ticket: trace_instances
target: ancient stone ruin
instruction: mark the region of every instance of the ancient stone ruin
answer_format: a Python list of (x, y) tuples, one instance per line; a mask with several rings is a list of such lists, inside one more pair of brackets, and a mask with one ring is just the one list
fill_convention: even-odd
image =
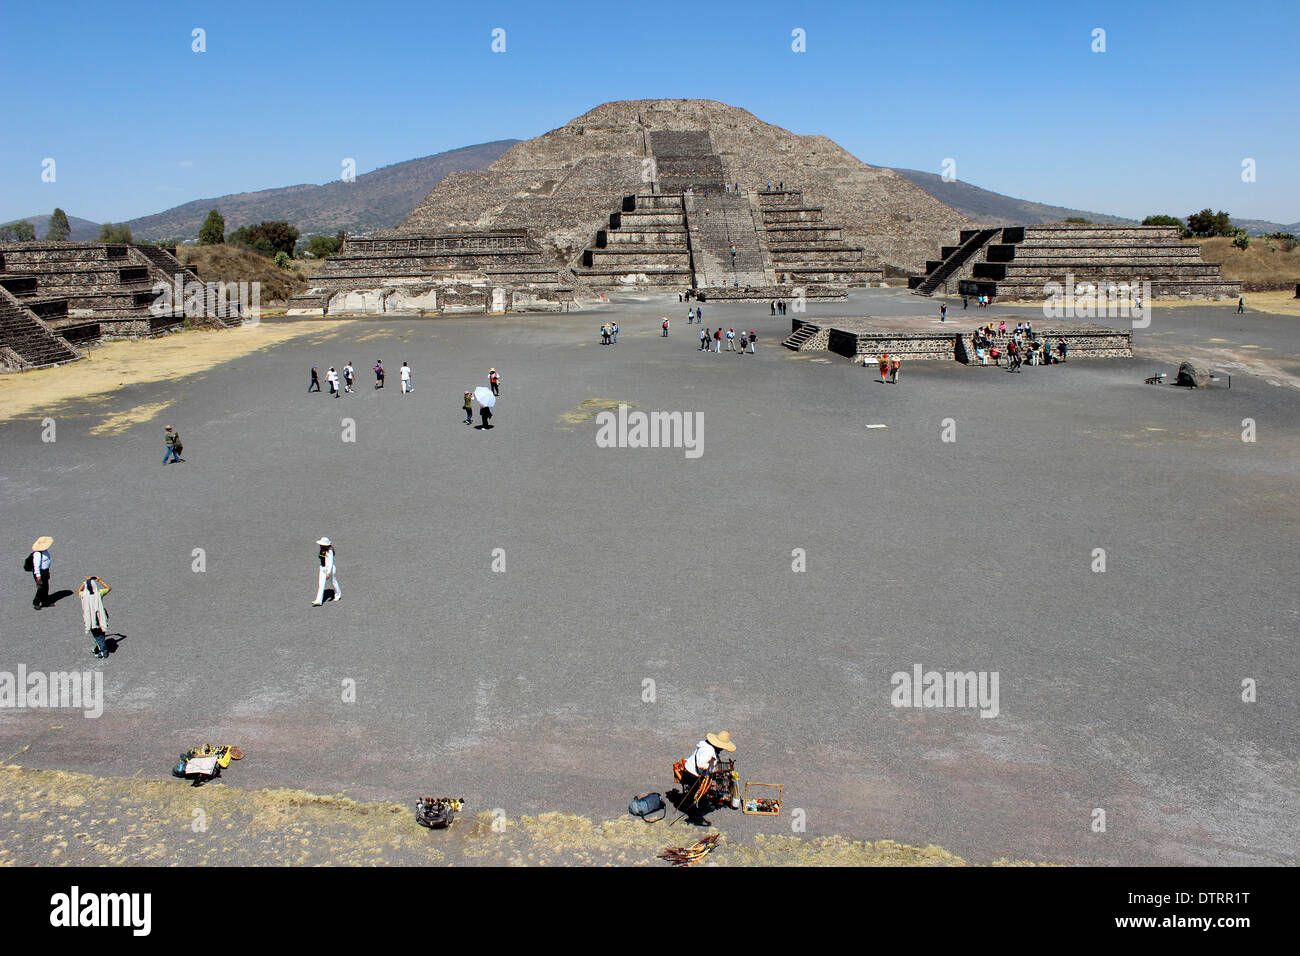
[[(744, 110), (707, 100), (641, 100), (606, 103), (558, 129), (515, 146), (485, 171), (450, 173), (398, 228), (373, 240), (348, 240), (340, 256), (329, 259), (311, 291), (291, 300), (289, 312), (418, 311), (438, 309), (562, 308), (574, 291), (645, 287), (708, 290), (772, 290), (779, 286), (864, 286), (883, 278), (885, 266), (917, 269), (942, 238), (969, 221), (891, 171), (867, 166), (824, 137), (798, 135), (763, 122)], [(481, 248), (476, 258), (454, 262), (425, 255), (399, 255), (387, 243), (405, 240), (420, 244), (433, 240)], [(492, 244), (508, 234), (514, 243)]]
[[(185, 322), (184, 314), (156, 314), (157, 284), (198, 281), (197, 273), (174, 258), (174, 250), (151, 246), (45, 241), (0, 244), (0, 369), (25, 370), (80, 359), (83, 350), (107, 337), (150, 336), (175, 329)], [(239, 317), (204, 319), (205, 324), (238, 325)]]
[(928, 295), (941, 291), (1009, 300), (1021, 299), (1042, 300), (1049, 297), (1048, 284), (1092, 287), (1103, 292), (1112, 284), (1150, 283), (1150, 296), (1207, 299), (1235, 298), (1241, 294), (1240, 284), (1223, 279), (1219, 265), (1203, 261), (1199, 246), (1181, 242), (1177, 227), (1054, 224), (1044, 225), (961, 230), (957, 245), (943, 245), (939, 259), (928, 261), (925, 274), (909, 277), (909, 286), (917, 294)]

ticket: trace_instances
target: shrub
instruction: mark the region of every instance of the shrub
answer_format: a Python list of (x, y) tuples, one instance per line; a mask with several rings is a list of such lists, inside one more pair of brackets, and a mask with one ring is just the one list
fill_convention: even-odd
[(0, 227), (0, 241), (31, 241), (35, 239), (35, 231), (33, 225), (26, 220), (19, 220)]
[(102, 224), (97, 241), (110, 243), (133, 244), (133, 238), (129, 225), (107, 222)]

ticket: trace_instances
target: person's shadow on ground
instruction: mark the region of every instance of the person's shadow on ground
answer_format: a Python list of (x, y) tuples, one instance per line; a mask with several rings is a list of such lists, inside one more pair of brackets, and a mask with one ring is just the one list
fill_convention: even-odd
[(74, 592), (72, 590), (65, 589), (50, 593), (46, 606), (52, 606), (67, 597), (71, 596)]
[(685, 816), (685, 822), (689, 825), (706, 828), (711, 826), (704, 812), (701, 807), (691, 802), (677, 787), (665, 793), (666, 800)]

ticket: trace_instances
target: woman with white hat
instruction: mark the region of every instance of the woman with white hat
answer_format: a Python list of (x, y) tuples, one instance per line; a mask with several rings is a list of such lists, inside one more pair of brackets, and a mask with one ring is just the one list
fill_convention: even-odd
[(326, 536), (316, 541), (320, 549), (318, 557), (319, 562), (318, 591), (312, 606), (318, 607), (323, 604), (324, 592), (327, 586), (333, 590), (333, 600), (338, 603), (341, 599), (335, 561), (335, 552), (330, 538)]
[(698, 742), (695, 751), (683, 761), (674, 767), (681, 786), (682, 799), (678, 807), (689, 815), (695, 816), (696, 805), (693, 800), (701, 779), (711, 773), (718, 759), (719, 751), (736, 752), (737, 746), (732, 742), (730, 732), (725, 730), (715, 734), (706, 732), (705, 739)]
[(40, 609), (49, 606), (49, 591), (51, 562), (49, 552), (53, 539), (49, 536), (42, 536), (33, 543), (29, 569), (33, 575), (37, 588), (33, 603), (33, 609)]

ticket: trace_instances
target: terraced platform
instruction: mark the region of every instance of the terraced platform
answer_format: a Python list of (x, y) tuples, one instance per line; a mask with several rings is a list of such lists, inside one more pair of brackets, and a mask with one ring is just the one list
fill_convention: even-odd
[(1106, 289), (1112, 284), (1150, 283), (1150, 295), (1155, 298), (1229, 299), (1241, 295), (1241, 284), (1224, 279), (1219, 265), (1203, 261), (1199, 246), (1182, 243), (1177, 227), (1151, 226), (1110, 226), (1054, 224), (961, 231), (958, 244), (942, 247), (940, 259), (927, 261), (926, 274), (909, 277), (909, 287), (917, 294), (930, 295), (942, 288), (951, 294), (984, 295), (1003, 300), (1040, 300), (1048, 297), (1049, 283)]

